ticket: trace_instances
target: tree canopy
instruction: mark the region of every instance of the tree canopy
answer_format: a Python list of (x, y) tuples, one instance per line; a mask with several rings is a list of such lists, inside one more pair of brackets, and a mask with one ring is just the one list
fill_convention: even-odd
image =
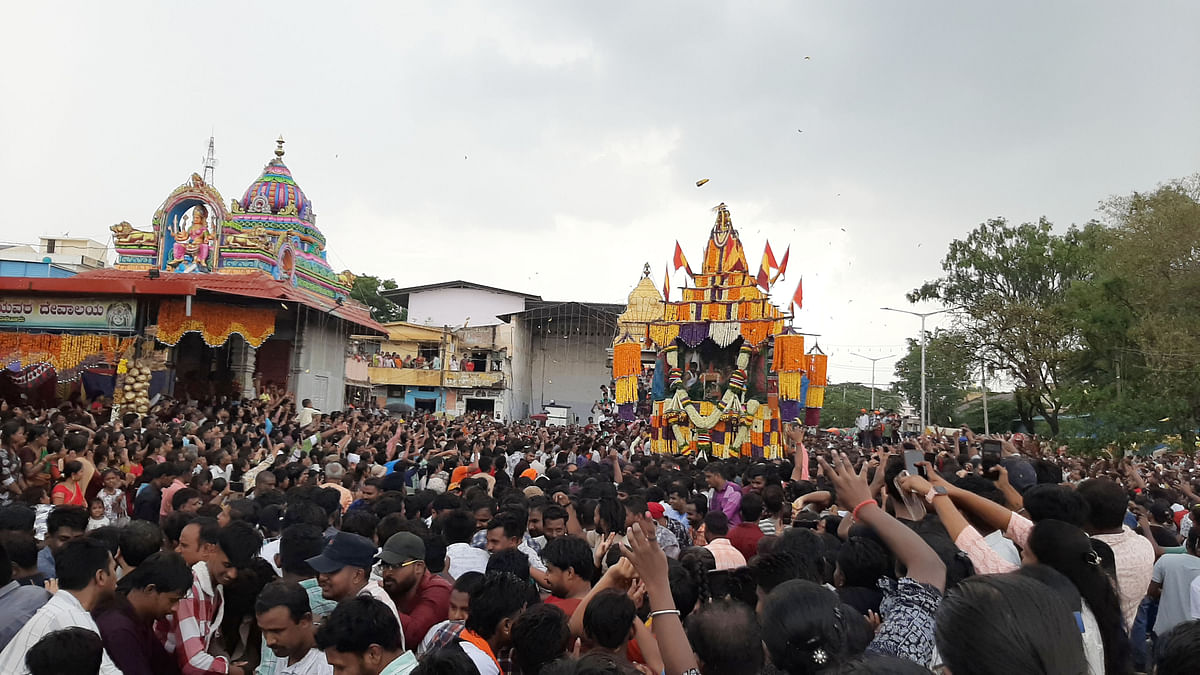
[(397, 288), (396, 282), (391, 279), (382, 280), (377, 277), (369, 275), (361, 275), (356, 277), (350, 295), (354, 299), (369, 307), (373, 318), (382, 323), (407, 320), (407, 310), (380, 295), (380, 290)]

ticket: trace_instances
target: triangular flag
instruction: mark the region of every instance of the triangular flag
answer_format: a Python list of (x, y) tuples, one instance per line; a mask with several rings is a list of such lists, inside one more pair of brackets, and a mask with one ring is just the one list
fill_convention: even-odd
[(767, 241), (759, 271), (756, 276), (757, 283), (765, 292), (769, 291), (770, 285), (772, 280), (771, 275), (771, 270), (777, 266), (773, 253)]
[(670, 284), (669, 277), (670, 271), (669, 266), (665, 267), (665, 272), (663, 288), (663, 300), (669, 302), (670, 288)]
[(790, 244), (785, 251), (785, 254), (779, 264), (778, 271), (771, 280), (772, 285), (776, 282), (785, 274), (790, 253)]
[(774, 255), (771, 246), (767, 240), (764, 253), (765, 260), (772, 269), (778, 269), (779, 266)]
[(686, 268), (687, 272), (690, 276), (694, 276), (689, 264), (678, 241), (677, 240), (673, 259), (674, 269)]
[(803, 280), (801, 276), (796, 290), (793, 295), (792, 302), (797, 308), (802, 308), (803, 304)]

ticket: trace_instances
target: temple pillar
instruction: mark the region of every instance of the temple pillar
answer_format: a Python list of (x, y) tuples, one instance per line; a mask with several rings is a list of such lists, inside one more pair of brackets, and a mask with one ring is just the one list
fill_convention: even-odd
[(231, 357), (231, 369), (240, 388), (240, 394), (243, 399), (253, 399), (257, 394), (254, 385), (254, 376), (256, 364), (256, 350), (248, 344), (241, 335), (235, 334), (230, 337)]

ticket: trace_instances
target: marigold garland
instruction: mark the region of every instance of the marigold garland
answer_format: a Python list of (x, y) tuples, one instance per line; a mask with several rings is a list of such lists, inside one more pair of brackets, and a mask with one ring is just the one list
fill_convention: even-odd
[(77, 370), (103, 362), (116, 363), (119, 357), (133, 342), (135, 338), (93, 334), (76, 335), (59, 334), (0, 333), (0, 357), (7, 363), (17, 362), (23, 368), (42, 363), (52, 366), (60, 379), (67, 379), (75, 375)]
[(778, 376), (779, 398), (785, 400), (797, 401), (801, 399), (802, 391), (802, 381), (805, 374), (798, 372), (780, 372)]
[(676, 324), (650, 324), (648, 333), (650, 340), (656, 345), (660, 347), (665, 347), (672, 344), (679, 334), (680, 327)]
[(828, 356), (823, 354), (815, 353), (808, 355), (808, 376), (812, 385), (824, 387), (827, 383), (827, 364)]
[(825, 386), (809, 386), (807, 399), (805, 404), (807, 408), (822, 408), (825, 391)]
[(637, 376), (628, 376), (617, 379), (614, 396), (617, 405), (637, 402)]
[(804, 336), (800, 335), (786, 334), (776, 336), (774, 343), (774, 357), (772, 369), (780, 373), (797, 373), (805, 370), (806, 362), (804, 350)]
[(214, 303), (192, 302), (191, 316), (187, 316), (185, 302), (172, 300), (161, 303), (158, 316), (158, 342), (176, 346), (185, 333), (199, 332), (208, 346), (222, 346), (233, 333), (240, 334), (250, 346), (257, 348), (275, 332), (275, 311), (271, 309), (232, 306)]
[(641, 355), (641, 345), (636, 342), (625, 342), (613, 346), (613, 376), (618, 379), (639, 374), (642, 370)]

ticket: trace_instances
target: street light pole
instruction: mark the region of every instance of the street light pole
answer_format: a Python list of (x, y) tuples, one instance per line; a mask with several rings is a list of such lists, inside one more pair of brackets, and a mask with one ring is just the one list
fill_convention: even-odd
[(871, 409), (873, 412), (876, 408), (875, 403), (875, 365), (877, 361), (891, 358), (895, 355), (890, 355), (882, 357), (868, 357), (855, 353), (851, 353), (851, 355), (871, 361)]
[(945, 309), (922, 313), (882, 306), (881, 310), (903, 313), (919, 317), (921, 321), (921, 412), (922, 434), (928, 427), (926, 381), (926, 364), (927, 336), (925, 328), (926, 318), (938, 314), (952, 311), (957, 308)]

